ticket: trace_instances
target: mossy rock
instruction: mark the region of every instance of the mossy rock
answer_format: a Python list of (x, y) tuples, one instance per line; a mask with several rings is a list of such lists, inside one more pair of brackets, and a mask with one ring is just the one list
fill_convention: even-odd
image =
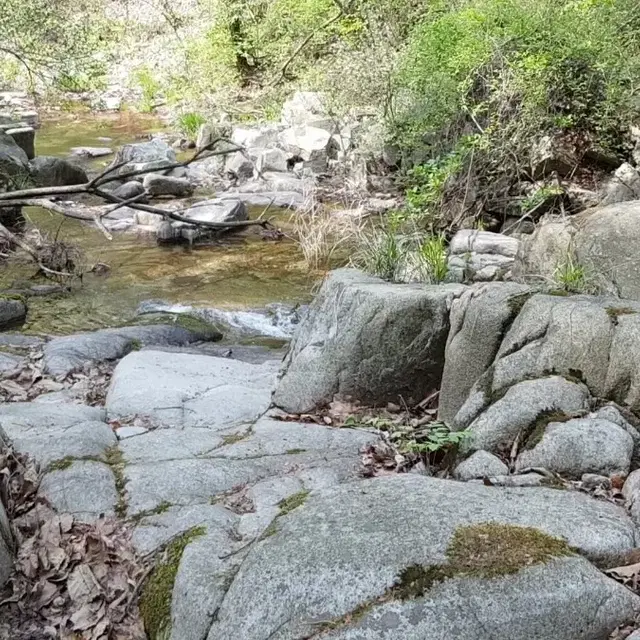
[(434, 586), (447, 580), (457, 578), (470, 578), (493, 579), (516, 573), (527, 567), (548, 562), (559, 557), (575, 555), (564, 540), (549, 535), (534, 528), (488, 522), (460, 527), (454, 533), (446, 552), (447, 562), (438, 565), (424, 566), (417, 564), (407, 566), (400, 573), (394, 585), (381, 597), (361, 604), (347, 615), (327, 622), (321, 626), (324, 631), (338, 628), (358, 620), (375, 605), (393, 601), (402, 601), (425, 597)]
[(136, 324), (144, 326), (157, 325), (175, 325), (191, 332), (201, 337), (202, 340), (211, 341), (216, 341), (221, 340), (223, 336), (217, 327), (196, 316), (185, 314), (154, 313), (152, 314), (147, 314), (139, 318)]
[(171, 609), (173, 588), (182, 556), (189, 543), (206, 533), (205, 527), (195, 527), (176, 538), (165, 548), (161, 559), (151, 573), (143, 588), (139, 604), (140, 613), (148, 636), (150, 640), (164, 640), (170, 637), (171, 631)]

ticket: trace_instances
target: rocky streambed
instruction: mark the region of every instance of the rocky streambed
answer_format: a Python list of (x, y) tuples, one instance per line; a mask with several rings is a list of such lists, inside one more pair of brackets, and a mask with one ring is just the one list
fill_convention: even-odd
[[(81, 289), (49, 295), (17, 272), (9, 273), (11, 293), (0, 298), (0, 439), (3, 467), (0, 509), (0, 580), (8, 592), (0, 607), (0, 638), (141, 638), (181, 640), (396, 640), (513, 640), (622, 640), (640, 633), (640, 456), (640, 302), (633, 268), (598, 269), (606, 295), (576, 295), (529, 272), (534, 260), (556, 264), (570, 246), (594, 261), (633, 255), (620, 230), (638, 230), (637, 200), (591, 210), (581, 218), (547, 221), (561, 226), (560, 243), (544, 221), (529, 238), (465, 229), (450, 240), (448, 284), (393, 284), (352, 269), (332, 270), (308, 307), (267, 303), (306, 302), (314, 277), (302, 269), (295, 245), (251, 234), (192, 247), (181, 226), (171, 227), (185, 244), (157, 245), (159, 226), (135, 210), (105, 219), (114, 241), (82, 222), (64, 222), (65, 234), (82, 244), (93, 262), (108, 264), (107, 274), (89, 273)], [(303, 171), (329, 162), (332, 136), (317, 117), (295, 141), (314, 148), (272, 179), (268, 192), (237, 154), (228, 159), (235, 183), (224, 186), (244, 208), (248, 200), (309, 178)], [(250, 162), (281, 163), (284, 126), (245, 130), (243, 144), (257, 152)], [(160, 152), (165, 160), (177, 151), (158, 138), (125, 146), (120, 157), (131, 164), (157, 162), (146, 154)], [(49, 213), (29, 211), (32, 225), (53, 234)], [(194, 176), (177, 175), (163, 185), (193, 185)], [(142, 189), (159, 188), (150, 165)], [(103, 160), (93, 157), (82, 170), (96, 171)]]
[[(388, 639), (395, 638), (600, 639), (631, 637), (640, 608), (635, 579), (640, 520), (637, 513), (640, 439), (635, 359), (640, 306), (636, 301), (590, 296), (556, 296), (516, 283), (435, 286), (387, 283), (350, 269), (333, 271), (302, 319), (284, 362), (270, 352), (216, 351), (215, 335), (169, 324), (105, 331), (12, 346), (38, 352), (39, 372), (25, 401), (4, 402), (0, 409), (2, 442), (37, 460), (42, 473), (36, 499), (74, 521), (98, 527), (115, 518), (131, 532), (132, 552), (152, 560), (136, 595), (148, 637), (198, 640), (294, 638)], [(447, 463), (401, 465), (408, 452), (397, 448), (380, 422), (338, 419), (336, 412), (358, 412), (357, 406), (415, 404), (440, 392), (438, 417), (464, 436)], [(50, 604), (40, 605), (61, 636), (72, 631), (81, 604), (67, 595), (76, 588), (70, 577), (61, 580), (71, 618), (55, 618)], [(106, 633), (118, 628), (111, 616), (97, 612), (118, 610), (107, 589), (91, 600)], [(102, 371), (103, 395), (87, 401), (86, 383), (73, 378), (93, 367)], [(365, 462), (390, 450), (392, 460), (365, 470)], [(440, 424), (429, 410), (420, 427)], [(141, 627), (130, 627), (125, 637), (143, 637)], [(14, 384), (30, 385), (14, 374)]]

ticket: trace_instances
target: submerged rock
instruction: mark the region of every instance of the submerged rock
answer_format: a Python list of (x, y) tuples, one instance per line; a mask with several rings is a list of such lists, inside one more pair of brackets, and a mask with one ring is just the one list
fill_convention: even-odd
[(26, 319), (27, 308), (23, 300), (19, 297), (3, 297), (0, 293), (0, 331), (20, 326)]
[(197, 322), (190, 322), (188, 318), (173, 325), (161, 324), (125, 327), (117, 329), (108, 329), (56, 338), (47, 343), (44, 349), (44, 367), (46, 372), (56, 376), (65, 376), (73, 371), (82, 368), (86, 363), (120, 359), (131, 351), (149, 345), (182, 345), (203, 340), (219, 340), (222, 336), (212, 326)]
[(37, 186), (45, 187), (56, 186), (63, 186), (84, 184), (88, 182), (88, 177), (85, 170), (81, 167), (67, 160), (50, 156), (39, 156), (30, 161), (30, 174)]
[(244, 336), (260, 336), (287, 339), (291, 338), (301, 319), (304, 309), (294, 306), (276, 303), (267, 305), (264, 309), (233, 311), (211, 308), (198, 308), (187, 305), (171, 304), (161, 300), (150, 300), (142, 302), (138, 307), (137, 314), (142, 315), (157, 313), (186, 314), (201, 318), (212, 325), (220, 327), (223, 334), (233, 333)]
[(72, 155), (77, 156), (91, 158), (96, 158), (103, 157), (113, 154), (113, 149), (106, 147), (74, 147), (70, 150)]

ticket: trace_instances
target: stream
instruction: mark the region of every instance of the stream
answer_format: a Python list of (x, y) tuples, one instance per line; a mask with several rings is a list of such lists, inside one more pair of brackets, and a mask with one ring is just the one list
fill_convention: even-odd
[[(75, 284), (70, 294), (30, 298), (25, 332), (59, 335), (120, 325), (132, 320), (140, 303), (149, 300), (161, 300), (171, 304), (232, 310), (257, 309), (274, 302), (294, 304), (308, 301), (312, 287), (321, 274), (309, 271), (296, 244), (288, 239), (278, 241), (264, 240), (256, 228), (227, 237), (214, 244), (190, 247), (186, 245), (159, 246), (154, 238), (130, 232), (116, 232), (112, 241), (107, 240), (100, 231), (84, 223), (33, 208), (25, 210), (29, 226), (82, 248), (87, 266), (102, 262), (110, 267), (105, 276), (86, 272), (81, 283)], [(114, 117), (67, 118), (54, 122), (44, 122), (36, 137), (37, 154), (68, 157), (71, 148), (108, 146), (115, 150), (122, 145), (139, 140), (142, 135), (162, 130), (162, 124), (152, 118), (124, 113)], [(0, 289), (27, 287), (47, 281), (35, 276), (33, 264), (13, 262), (4, 266), (0, 275)], [(292, 228), (292, 212), (274, 210), (271, 216), (285, 233)], [(90, 161), (89, 166), (96, 171), (112, 162), (110, 156)], [(251, 218), (262, 211), (250, 211)]]

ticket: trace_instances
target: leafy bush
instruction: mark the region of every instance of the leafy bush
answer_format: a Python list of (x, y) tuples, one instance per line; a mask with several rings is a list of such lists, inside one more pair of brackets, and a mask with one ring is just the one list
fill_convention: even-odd
[(392, 124), (395, 140), (409, 152), (419, 151), (435, 159), (436, 166), (454, 150), (463, 138), (473, 132), (478, 138), (471, 167), (463, 164), (459, 169), (472, 170), (481, 197), (489, 210), (500, 209), (499, 204), (519, 177), (528, 177), (531, 153), (535, 140), (546, 134), (567, 136), (580, 147), (595, 143), (614, 152), (621, 150), (628, 123), (640, 114), (640, 104), (634, 96), (634, 80), (640, 72), (639, 10), (636, 0), (458, 0), (450, 3), (439, 0), (429, 5), (422, 20), (409, 37), (394, 87), (395, 115)]
[(201, 114), (193, 112), (188, 112), (180, 115), (177, 123), (180, 130), (184, 135), (192, 138), (196, 136), (201, 126), (206, 123), (206, 118)]
[(43, 84), (57, 86), (66, 90), (77, 90), (82, 87), (94, 87), (105, 72), (104, 61), (100, 59), (99, 54), (112, 34), (111, 26), (105, 21), (98, 0), (56, 0), (3, 0), (0, 4), (0, 68), (9, 70), (11, 77), (21, 72), (26, 74), (32, 87)]
[(152, 111), (161, 88), (159, 83), (154, 77), (150, 69), (146, 66), (142, 66), (135, 72), (134, 77), (135, 81), (141, 92), (141, 97), (139, 107), (141, 112), (148, 113)]

